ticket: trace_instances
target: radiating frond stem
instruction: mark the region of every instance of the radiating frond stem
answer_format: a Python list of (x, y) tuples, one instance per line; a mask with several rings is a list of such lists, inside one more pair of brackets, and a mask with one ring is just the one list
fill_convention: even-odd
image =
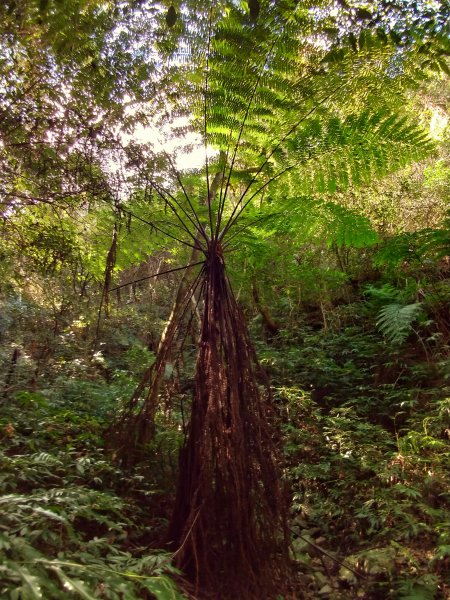
[(152, 222), (157, 225), (159, 223), (163, 224), (164, 225), (170, 225), (170, 226), (183, 231), (184, 233), (185, 229), (182, 226), (177, 223), (166, 220), (157, 220)]
[(184, 270), (196, 266), (204, 264), (204, 261), (200, 261), (195, 263), (191, 263), (187, 265), (163, 271), (141, 278), (134, 280), (130, 282), (119, 285), (113, 288), (110, 288), (109, 291), (115, 291), (129, 285), (134, 285), (134, 284), (164, 275)]
[(230, 165), (227, 180), (226, 182), (223, 196), (220, 200), (218, 208), (216, 231), (219, 232), (224, 208), (231, 177), (236, 159), (239, 146), (247, 119), (248, 119), (249, 113), (251, 107), (263, 73), (273, 49), (276, 40), (273, 40), (258, 73), (257, 78), (248, 102), (244, 116), (242, 120), (238, 136), (234, 148), (233, 154)]
[(207, 242), (207, 237), (194, 209), (181, 180), (181, 176), (175, 167), (170, 156), (164, 150), (164, 153), (182, 189), (190, 207), (196, 219), (195, 222), (192, 218), (176, 198), (168, 191), (154, 181), (145, 176), (142, 169), (139, 170), (144, 176), (146, 181), (150, 186), (169, 207), (180, 223), (181, 228), (194, 240), (194, 246), (187, 244), (192, 247), (196, 247), (198, 241), (188, 228), (185, 223), (176, 210), (167, 199), (170, 198), (192, 224), (196, 231), (200, 231)]
[(211, 40), (212, 22), (212, 9), (210, 6), (209, 13), (208, 36), (206, 59), (205, 85), (204, 98), (204, 141), (205, 163), (207, 190), (208, 218), (209, 216), (210, 231), (211, 239), (214, 235), (211, 203), (212, 201), (211, 195), (209, 177), (209, 164), (207, 152), (207, 102), (208, 96), (209, 74), (209, 61)]
[[(300, 125), (302, 123), (315, 112), (337, 92), (348, 83), (346, 81), (335, 88), (319, 102), (306, 113), (297, 121), (294, 124), (271, 150), (266, 158), (260, 166), (240, 197), (218, 239), (223, 239), (230, 227), (236, 220), (234, 217), (242, 201), (257, 178), (269, 161), (273, 155), (288, 138), (291, 135), (295, 132)], [(253, 198), (272, 181), (294, 167), (290, 166), (278, 174), (263, 185), (257, 192), (253, 194), (251, 198)], [(243, 206), (244, 208), (249, 204), (248, 200)], [(242, 214), (242, 209), (240, 209), (238, 214)]]
[[(202, 250), (198, 245), (194, 245), (171, 234), (155, 224), (155, 222), (149, 221), (137, 215), (128, 209), (122, 207), (121, 210), (125, 213), (156, 230), (157, 231), (182, 244), (196, 250)], [(183, 227), (183, 232), (186, 229)]]
[[(232, 134), (232, 130), (230, 128), (229, 138), (226, 151), (223, 162), (223, 167), (221, 171), (221, 183), (218, 206), (220, 207), (222, 204), (222, 200), (224, 192), (224, 185), (229, 156), (229, 154), (231, 147)], [(217, 240), (220, 232), (220, 223), (221, 219), (218, 218), (218, 214), (216, 221), (216, 230), (215, 237)]]
[[(222, 240), (226, 234), (229, 229), (234, 225), (239, 218), (242, 213), (255, 197), (269, 185), (287, 172), (293, 169), (297, 165), (293, 164), (295, 165), (290, 165), (280, 171), (275, 175), (269, 179), (262, 185), (248, 198), (244, 204), (241, 204), (243, 196), (241, 196), (229, 220), (221, 233), (220, 240)], [(240, 208), (236, 211), (236, 210), (240, 205)]]
[(168, 160), (172, 170), (181, 188), (194, 217), (194, 220), (176, 199), (175, 197), (166, 190), (163, 190), (177, 205), (182, 211), (192, 224), (199, 232), (204, 238), (207, 243), (208, 237), (205, 230), (203, 225), (199, 219), (196, 211), (192, 204), (192, 203), (184, 185), (180, 174), (173, 163), (172, 159), (168, 153), (164, 151), (165, 156)]
[(257, 219), (240, 228), (236, 231), (229, 237), (227, 239), (226, 243), (224, 243), (222, 247), (224, 251), (229, 248), (230, 242), (234, 239), (244, 231), (263, 221), (279, 216), (282, 213), (273, 213), (269, 215), (265, 215)]
[[(200, 232), (207, 243), (208, 239), (206, 233), (201, 225), (199, 230), (199, 221), (195, 222), (189, 214), (175, 197), (171, 193), (166, 191), (153, 181), (149, 181), (149, 183), (152, 187), (170, 208), (178, 220), (185, 231), (194, 241), (194, 246), (198, 245), (198, 238), (188, 228), (176, 209), (169, 200), (173, 201), (176, 205), (192, 224), (196, 230)], [(193, 213), (197, 216), (195, 212)]]

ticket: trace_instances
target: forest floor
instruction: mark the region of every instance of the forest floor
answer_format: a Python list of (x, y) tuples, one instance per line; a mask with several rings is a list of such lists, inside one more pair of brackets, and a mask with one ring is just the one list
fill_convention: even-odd
[[(273, 383), (274, 425), (281, 433), (284, 476), (292, 491), (291, 513), (292, 555), (298, 583), (293, 599), (439, 600), (450, 598), (450, 510), (449, 462), (450, 358), (444, 343), (431, 356), (412, 335), (401, 345), (388, 344), (374, 328), (360, 304), (338, 307), (333, 316), (340, 326), (318, 327), (309, 314), (268, 342), (261, 338), (258, 318), (251, 323), (258, 355)], [(76, 337), (62, 333), (47, 351), (36, 382), (36, 355), (44, 349), (22, 344), (14, 362), (5, 363), (4, 389), (0, 410), (1, 460), (0, 489), (0, 547), (4, 560), (0, 569), (0, 596), (13, 600), (71, 598), (94, 599), (181, 598), (173, 582), (179, 579), (167, 552), (159, 551), (174, 499), (181, 434), (182, 403), (186, 412), (189, 402), (189, 383), (181, 371), (172, 396), (165, 399), (157, 418), (157, 430), (145, 462), (123, 471), (105, 450), (104, 432), (120, 400), (128, 399), (148, 359), (148, 351), (135, 343), (119, 351), (106, 345), (95, 359), (84, 359)]]

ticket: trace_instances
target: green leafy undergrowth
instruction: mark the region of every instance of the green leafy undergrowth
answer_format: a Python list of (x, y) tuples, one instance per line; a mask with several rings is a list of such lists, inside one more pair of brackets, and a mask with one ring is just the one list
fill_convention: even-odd
[(450, 388), (448, 384), (448, 355), (442, 343), (427, 357), (411, 338), (392, 342), (377, 331), (376, 308), (360, 302), (335, 309), (335, 327), (318, 330), (300, 321), (297, 330), (282, 333), (269, 345), (260, 344), (260, 355), (277, 386), (274, 401), (283, 435), (286, 472), (293, 493), (292, 528), (301, 534), (319, 541), (320, 545), (360, 573), (361, 577), (330, 560), (325, 571), (317, 553), (306, 553), (304, 540), (293, 540), (301, 570), (312, 573), (311, 597), (383, 599), (444, 598), (449, 591), (446, 575), (449, 566), (450, 468), (449, 424), (450, 420)]
[[(432, 598), (439, 598), (444, 589), (443, 575), (448, 567), (450, 498), (449, 485), (450, 450), (445, 432), (450, 399), (446, 398), (429, 405), (426, 419), (410, 419), (404, 429), (396, 436), (379, 425), (371, 423), (357, 415), (350, 402), (325, 414), (308, 394), (297, 388), (279, 388), (276, 401), (285, 407), (283, 430), (287, 474), (293, 490), (293, 525), (301, 533), (314, 534), (328, 550), (338, 555), (362, 574), (365, 579), (359, 579), (350, 571), (339, 572), (337, 564), (331, 565), (340, 588), (357, 597), (371, 598), (407, 598), (400, 590), (433, 590)], [(310, 569), (316, 568), (308, 555), (300, 554), (300, 559)], [(365, 596), (356, 594), (363, 589)]]
[[(0, 487), (3, 493), (0, 497), (0, 549), (3, 559), (0, 571), (0, 587), (2, 598), (20, 599), (25, 598), (99, 598), (118, 599), (157, 598), (162, 600), (181, 598), (172, 578), (177, 572), (170, 566), (171, 556), (151, 549), (143, 545), (149, 524), (142, 520), (143, 512), (135, 505), (131, 506), (116, 494), (91, 488), (103, 484), (99, 473), (111, 475), (111, 468), (80, 457), (63, 460), (61, 456), (42, 453), (37, 455), (1, 457), (4, 475)], [(24, 493), (18, 493), (17, 489), (34, 485), (47, 487), (35, 487)], [(73, 470), (67, 469), (71, 461)]]
[[(107, 388), (107, 383), (71, 380), (49, 392), (19, 391), (3, 405), (0, 415), (1, 448), (0, 453), (0, 597), (13, 600), (72, 598), (126, 600), (153, 598), (163, 600), (183, 598), (173, 580), (179, 575), (171, 566), (171, 555), (157, 549), (165, 523), (165, 515), (161, 508), (167, 493), (164, 480), (152, 474), (157, 472), (156, 464), (143, 464), (125, 473), (114, 464), (104, 449), (103, 433), (117, 388), (102, 396), (101, 390)], [(152, 461), (165, 461), (162, 434), (158, 431), (161, 452)]]
[[(152, 553), (147, 556), (135, 557), (131, 553), (119, 550), (106, 538), (99, 538), (80, 546), (78, 551), (58, 551), (54, 557), (49, 557), (50, 552), (41, 552), (36, 547), (36, 539), (30, 539), (27, 530), (22, 533), (12, 530), (8, 533), (0, 533), (0, 549), (3, 555), (3, 563), (1, 567), (0, 589), (3, 597), (13, 600), (30, 599), (54, 599), (81, 598), (88, 600), (99, 598), (136, 600), (143, 598), (156, 598), (160, 600), (175, 600), (183, 598), (168, 573), (174, 574), (169, 555)], [(56, 519), (48, 509), (47, 521), (57, 520), (62, 530), (65, 524), (62, 519)], [(12, 515), (19, 515), (17, 507)], [(20, 507), (28, 506), (22, 503)]]

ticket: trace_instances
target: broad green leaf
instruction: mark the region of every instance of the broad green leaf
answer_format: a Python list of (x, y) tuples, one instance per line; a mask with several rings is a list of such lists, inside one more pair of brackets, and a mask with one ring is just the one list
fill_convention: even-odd
[(39, 579), (36, 575), (32, 575), (25, 567), (21, 567), (17, 566), (17, 571), (24, 583), (22, 587), (21, 594), (25, 600), (33, 599), (34, 600), (40, 600), (44, 598), (41, 586)]
[(157, 600), (182, 600), (183, 596), (179, 593), (173, 581), (169, 577), (165, 576), (159, 576), (155, 577), (147, 578), (141, 582), (150, 592), (156, 596)]
[(98, 600), (91, 591), (86, 588), (83, 582), (77, 579), (73, 579), (66, 575), (63, 570), (55, 566), (52, 566), (52, 570), (56, 572), (64, 587), (68, 592), (76, 592), (79, 596), (85, 600)]

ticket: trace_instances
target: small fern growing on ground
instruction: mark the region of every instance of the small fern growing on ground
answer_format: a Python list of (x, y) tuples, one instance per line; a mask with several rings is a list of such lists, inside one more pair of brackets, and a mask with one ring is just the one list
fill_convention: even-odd
[(365, 293), (370, 298), (370, 302), (377, 307), (377, 312), (376, 325), (381, 332), (392, 344), (402, 344), (413, 330), (412, 324), (416, 321), (424, 314), (424, 309), (423, 302), (408, 302), (413, 294), (411, 290), (407, 289), (399, 289), (390, 284), (385, 284), (379, 287), (371, 285), (366, 286)]
[(422, 310), (422, 302), (417, 302), (412, 304), (404, 305), (397, 303), (388, 304), (381, 309), (378, 316), (377, 325), (381, 332), (393, 343), (403, 343), (411, 332), (413, 323), (418, 317)]

